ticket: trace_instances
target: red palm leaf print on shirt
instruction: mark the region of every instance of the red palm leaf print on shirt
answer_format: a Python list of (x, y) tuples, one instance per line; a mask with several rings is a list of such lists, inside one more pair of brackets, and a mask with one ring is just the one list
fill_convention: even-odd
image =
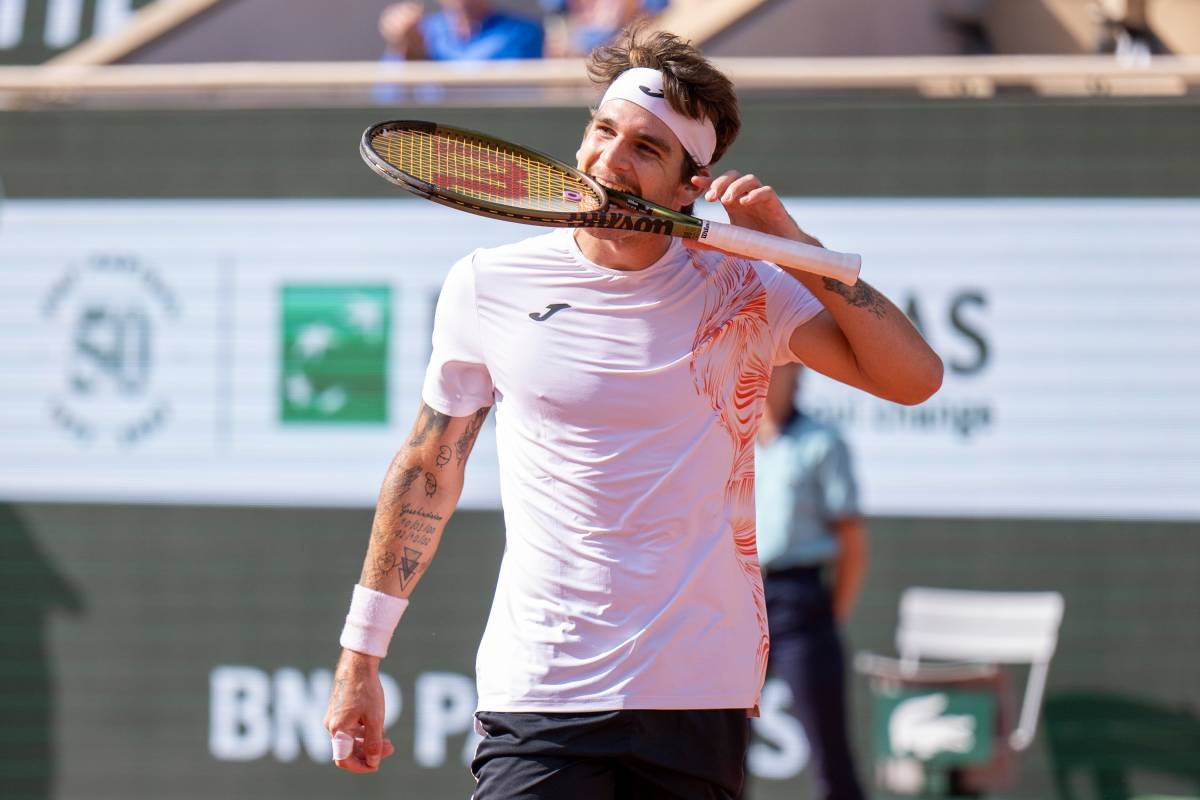
[(769, 644), (765, 602), (756, 549), (754, 487), (754, 441), (771, 371), (771, 346), (767, 315), (766, 291), (751, 263), (729, 257), (711, 266), (693, 254), (692, 267), (707, 273), (706, 301), (693, 344), (690, 367), (697, 392), (709, 400), (721, 426), (729, 433), (735, 454), (726, 487), (726, 502), (732, 513), (733, 534), (740, 564), (753, 593), (760, 630), (760, 645), (757, 653), (760, 678), (765, 677)]

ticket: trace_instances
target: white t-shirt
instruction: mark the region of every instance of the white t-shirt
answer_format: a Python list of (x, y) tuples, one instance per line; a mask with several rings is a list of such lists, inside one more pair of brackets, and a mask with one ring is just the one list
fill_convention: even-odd
[(434, 410), (462, 417), (494, 402), (507, 541), (493, 604), (476, 662), (481, 711), (753, 708), (763, 684), (768, 650), (767, 622), (755, 545), (754, 438), (772, 365), (794, 360), (787, 343), (793, 330), (823, 308), (801, 284), (773, 265), (687, 249), (676, 239), (661, 260), (641, 271), (612, 270), (586, 260), (567, 229), (506, 246), (476, 251), (452, 266), (439, 299), (423, 398)]

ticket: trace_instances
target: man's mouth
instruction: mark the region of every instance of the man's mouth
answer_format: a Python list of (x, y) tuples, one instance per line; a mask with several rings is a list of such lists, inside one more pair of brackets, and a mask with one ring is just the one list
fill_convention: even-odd
[(610, 180), (592, 175), (593, 179), (605, 188), (629, 194), (637, 195), (638, 193), (636, 189), (624, 185), (619, 182)]

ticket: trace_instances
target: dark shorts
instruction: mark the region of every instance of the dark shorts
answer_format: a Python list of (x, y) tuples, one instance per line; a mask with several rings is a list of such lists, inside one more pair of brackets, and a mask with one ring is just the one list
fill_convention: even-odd
[(633, 710), (586, 713), (534, 713), (478, 712), (476, 718), (483, 735), (471, 767), (477, 782), (473, 800), (621, 800), (657, 798), (687, 800), (722, 800), (739, 797), (743, 783), (745, 755), (749, 740), (749, 722), (744, 709), (679, 711)]

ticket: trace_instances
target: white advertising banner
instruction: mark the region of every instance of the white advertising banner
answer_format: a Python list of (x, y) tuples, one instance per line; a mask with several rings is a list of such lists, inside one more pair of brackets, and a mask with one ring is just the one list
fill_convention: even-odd
[[(0, 361), (5, 412), (0, 417), (0, 500), (368, 506), (417, 409), (436, 292), (450, 263), (474, 247), (500, 244), (537, 231), (410, 201), (14, 201), (0, 207)], [(864, 277), (911, 315), (947, 364), (944, 387), (929, 403), (909, 408), (881, 401), (816, 376), (806, 378), (801, 401), (810, 412), (840, 424), (853, 448), (866, 511), (875, 515), (1200, 519), (1200, 330), (1193, 323), (1192, 298), (1200, 294), (1200, 202), (1190, 200), (795, 200), (788, 203), (798, 220), (832, 247), (864, 253)], [(498, 507), (498, 476), (490, 421), (472, 454), (463, 506)]]

